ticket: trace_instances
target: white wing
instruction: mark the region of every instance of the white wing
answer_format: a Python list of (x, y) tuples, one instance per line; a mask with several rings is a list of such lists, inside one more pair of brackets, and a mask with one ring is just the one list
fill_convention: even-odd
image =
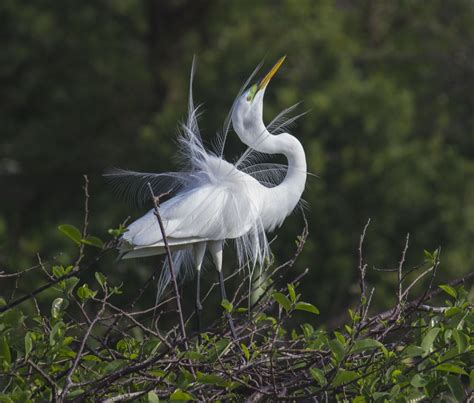
[[(261, 208), (257, 201), (253, 200), (255, 183), (247, 180), (240, 181), (238, 184), (234, 177), (232, 183), (213, 183), (209, 182), (181, 192), (161, 205), (160, 212), (164, 225), (166, 235), (171, 245), (180, 245), (207, 240), (220, 240), (239, 237), (248, 232), (258, 218)], [(163, 238), (153, 209), (131, 224), (123, 237), (128, 243), (137, 247), (154, 247), (163, 246)]]

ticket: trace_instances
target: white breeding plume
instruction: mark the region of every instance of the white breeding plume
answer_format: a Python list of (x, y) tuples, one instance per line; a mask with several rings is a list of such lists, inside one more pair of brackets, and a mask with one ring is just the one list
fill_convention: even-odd
[[(226, 298), (222, 273), (222, 250), (225, 239), (235, 240), (240, 265), (263, 266), (270, 253), (265, 231), (270, 231), (281, 225), (298, 204), (304, 189), (307, 175), (305, 154), (301, 143), (293, 136), (283, 131), (298, 117), (285, 118), (295, 107), (289, 108), (281, 113), (266, 127), (263, 121), (263, 98), (268, 83), (284, 61), (283, 56), (260, 82), (245, 90), (241, 90), (234, 103), (221, 135), (218, 139), (218, 150), (212, 152), (205, 149), (202, 142), (197, 121), (198, 109), (194, 107), (192, 92), (192, 82), (194, 74), (194, 61), (191, 76), (187, 122), (183, 124), (179, 138), (180, 152), (186, 168), (181, 172), (143, 173), (116, 169), (105, 174), (115, 186), (130, 197), (141, 199), (151, 199), (147, 183), (151, 183), (157, 195), (172, 190), (175, 194), (159, 206), (168, 243), (173, 255), (174, 267), (177, 273), (191, 264), (197, 272), (197, 293), (196, 304), (199, 326), (200, 298), (200, 272), (205, 251), (209, 249), (219, 275), (222, 297)], [(147, 214), (130, 224), (123, 236), (120, 252), (123, 259), (161, 254), (166, 253), (162, 233), (152, 208)], [(231, 121), (238, 138), (249, 148), (236, 163), (230, 163), (223, 158), (223, 150)], [(278, 164), (258, 163), (259, 154), (283, 154), (288, 160), (288, 166)], [(159, 294), (170, 280), (169, 270), (164, 269), (159, 284)], [(243, 87), (248, 86), (256, 70)], [(233, 326), (230, 320), (231, 331)]]

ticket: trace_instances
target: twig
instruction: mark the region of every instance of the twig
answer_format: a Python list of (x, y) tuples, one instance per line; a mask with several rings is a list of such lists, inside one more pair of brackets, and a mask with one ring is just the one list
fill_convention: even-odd
[(17, 277), (21, 276), (26, 273), (41, 267), (40, 266), (39, 264), (33, 266), (18, 272), (14, 273), (6, 273), (4, 270), (0, 271), (0, 278), (6, 278)]
[(84, 212), (83, 231), (82, 236), (84, 240), (87, 236), (89, 221), (89, 203), (90, 195), (88, 190), (89, 184), (89, 180), (87, 175), (83, 175), (84, 180), (84, 184), (83, 188), (84, 192)]
[(432, 271), (433, 271), (434, 267), (435, 266), (431, 266), (431, 267), (424, 271), (415, 278), (412, 282), (404, 291), (402, 295), (402, 298), (405, 299), (407, 298), (410, 290), (426, 275)]
[(422, 302), (424, 302), (427, 296), (431, 291), (433, 284), (435, 276), (436, 276), (437, 270), (440, 264), (440, 259), (441, 247), (438, 247), (436, 254), (436, 257), (432, 274), (429, 285), (428, 286), (423, 294), (419, 299), (419, 301), (417, 305), (416, 306), (415, 310), (420, 306)]
[(437, 313), (444, 313), (449, 308), (445, 307), (435, 307), (424, 304), (420, 304), (417, 308), (417, 310), (422, 311)]
[[(89, 180), (87, 175), (83, 175), (84, 181), (83, 189), (84, 191), (84, 217), (83, 224), (82, 239), (86, 239), (88, 230), (89, 218), (89, 200), (90, 196), (88, 190)], [(74, 266), (78, 266), (84, 257), (84, 253), (85, 243), (81, 241), (79, 248), (79, 254), (77, 259)]]
[[(423, 297), (418, 298), (405, 304), (405, 311), (411, 310), (415, 311), (425, 302), (430, 300), (442, 292), (442, 290), (437, 288), (428, 293)], [(393, 313), (394, 308), (392, 308), (374, 316), (367, 321), (369, 322), (378, 321), (382, 321), (388, 319)], [(447, 284), (451, 286), (455, 286), (466, 282), (474, 278), (474, 270), (469, 273), (463, 277), (452, 281)]]
[(373, 287), (370, 292), (369, 297), (367, 300), (363, 314), (361, 319), (361, 323), (362, 323), (366, 320), (368, 313), (372, 300), (373, 295), (375, 290), (375, 287)]
[(49, 280), (53, 280), (54, 278), (46, 269), (42, 261), (41, 257), (39, 253), (37, 253), (37, 258), (39, 263), (38, 263), (44, 273)]
[(100, 261), (101, 259), (109, 249), (103, 249), (89, 264), (82, 267), (76, 266), (67, 274), (55, 279), (44, 285), (27, 294), (12, 301), (5, 305), (0, 307), (0, 313), (5, 312), (33, 297), (54, 286), (62, 281), (72, 277), (77, 276), (81, 272), (83, 272), (93, 267), (96, 263)]
[(366, 234), (367, 229), (370, 224), (371, 220), (370, 217), (364, 227), (363, 231), (360, 237), (359, 245), (358, 249), (359, 257), (359, 263), (358, 267), (359, 275), (359, 283), (361, 294), (361, 301), (366, 298), (365, 276), (366, 274), (367, 265), (363, 263), (363, 245)]
[(152, 199), (154, 207), (154, 213), (157, 219), (163, 239), (164, 245), (168, 260), (170, 273), (174, 288), (176, 300), (177, 309), (179, 317), (180, 328), (186, 350), (188, 350), (188, 345), (183, 316), (179, 291), (174, 269), (173, 261), (167, 238), (161, 216), (159, 212), (159, 199), (155, 195), (151, 185), (148, 181), (148, 185)]
[(64, 401), (68, 391), (72, 385), (72, 377), (78, 365), (80, 360), (88, 338), (91, 333), (94, 326), (98, 320), (99, 320), (105, 309), (108, 296), (106, 291), (104, 296), (102, 306), (101, 308), (95, 317), (91, 322), (84, 336), (83, 336), (81, 344), (73, 364), (67, 374), (66, 377), (65, 385), (60, 396), (60, 401)]
[(47, 382), (50, 386), (52, 390), (53, 397), (53, 401), (56, 402), (58, 399), (57, 393), (58, 387), (56, 383), (52, 380), (48, 374), (44, 372), (41, 368), (30, 359), (27, 360), (28, 364), (32, 367), (44, 377)]
[[(167, 346), (167, 347), (172, 348), (171, 344), (158, 332), (153, 331), (152, 329), (148, 328), (133, 317), (133, 315), (108, 302), (106, 302), (107, 306), (112, 309), (119, 313), (124, 317), (125, 317), (137, 327), (144, 331), (146, 333), (148, 333), (155, 337), (157, 337), (161, 342)], [(93, 297), (93, 300), (97, 301), (97, 299)]]
[(406, 253), (408, 249), (409, 243), (409, 233), (407, 233), (405, 245), (402, 254), (401, 259), (398, 266), (397, 275), (397, 281), (398, 285), (397, 294), (397, 310), (398, 314), (401, 311), (403, 292), (402, 278), (402, 274), (403, 266), (405, 261)]

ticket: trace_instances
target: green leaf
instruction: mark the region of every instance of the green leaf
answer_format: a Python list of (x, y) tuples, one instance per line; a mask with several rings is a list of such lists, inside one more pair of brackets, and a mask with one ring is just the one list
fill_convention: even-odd
[(292, 303), (296, 302), (296, 295), (295, 290), (293, 284), (287, 284), (287, 286), (289, 293), (290, 298)]
[(105, 289), (106, 278), (103, 274), (99, 272), (95, 272), (95, 277), (100, 286), (104, 289)]
[(87, 298), (87, 292), (85, 286), (86, 288), (86, 285), (82, 285), (84, 286), (79, 287), (76, 292), (79, 298), (83, 300)]
[(434, 342), (435, 341), (437, 336), (441, 329), (437, 327), (433, 327), (435, 328), (430, 329), (424, 337), (421, 343), (421, 348), (426, 352), (424, 353), (428, 353), (432, 350)]
[(170, 399), (171, 400), (178, 400), (185, 401), (194, 400), (193, 396), (179, 389), (177, 389), (171, 394)]
[(88, 355), (84, 355), (86, 356), (81, 357), (82, 360), (92, 362), (102, 362), (102, 360), (98, 357), (94, 355), (90, 354)]
[(410, 381), (410, 384), (415, 387), (423, 387), (428, 384), (428, 380), (424, 378), (419, 374), (415, 374)]
[(121, 224), (120, 224), (119, 228), (115, 229), (108, 229), (108, 233), (114, 237), (119, 237), (125, 233), (125, 232), (129, 230)]
[(0, 340), (0, 363), (4, 363), (2, 364), (5, 365), (10, 366), (11, 362), (11, 354), (9, 345), (7, 340), (6, 337), (1, 337)]
[(154, 355), (158, 350), (162, 344), (160, 340), (156, 338), (151, 338), (151, 339), (147, 341), (142, 345), (143, 351), (147, 356)]
[(223, 299), (221, 302), (221, 306), (223, 307), (225, 311), (230, 312), (231, 312), (233, 308), (233, 304), (226, 299)]
[(373, 392), (371, 397), (375, 400), (373, 401), (383, 401), (381, 402), (387, 401), (382, 399), (391, 395), (387, 392)]
[[(184, 356), (194, 361), (201, 362), (205, 361), (206, 357), (202, 354), (196, 351), (195, 351), (189, 350), (191, 351), (186, 352)], [(161, 343), (160, 341), (158, 345), (162, 344)], [(155, 350), (153, 353), (156, 352)]]
[(202, 374), (198, 374), (197, 378), (198, 382), (203, 383), (201, 384), (219, 385), (223, 385), (226, 383), (225, 379), (224, 379), (218, 375), (212, 374), (204, 374), (200, 373)]
[(311, 338), (315, 332), (314, 328), (309, 324), (308, 323), (304, 323), (301, 327), (306, 338)]
[(332, 383), (332, 385), (337, 386), (350, 382), (359, 377), (358, 373), (354, 371), (350, 371), (341, 369), (337, 373)]
[(154, 391), (149, 391), (147, 395), (148, 403), (159, 403), (159, 399), (157, 395)]
[(250, 359), (250, 354), (249, 350), (245, 344), (241, 343), (241, 345), (240, 345), (244, 355), (247, 361), (251, 360)]
[(324, 372), (320, 369), (316, 368), (310, 368), (310, 371), (311, 375), (316, 382), (318, 382), (319, 385), (324, 386), (327, 382)]
[(226, 350), (230, 343), (230, 340), (226, 338), (219, 340), (216, 344), (211, 347), (209, 353), (208, 358), (210, 362), (213, 362), (217, 360), (217, 358), (221, 356)]
[(344, 328), (348, 334), (348, 335), (352, 335), (353, 333), (353, 328), (346, 324), (345, 323)]
[(104, 367), (104, 371), (105, 373), (109, 373), (117, 370), (126, 366), (130, 362), (127, 360), (121, 359), (117, 359), (115, 360), (110, 362)]
[(65, 291), (67, 295), (72, 295), (72, 293), (75, 287), (79, 282), (80, 281), (78, 277), (72, 277), (62, 281), (66, 282), (65, 283)]
[(456, 290), (452, 287), (448, 285), (439, 285), (438, 287), (440, 288), (448, 294), (454, 298), (457, 298), (457, 294)]
[(426, 351), (422, 348), (418, 346), (414, 345), (408, 345), (404, 350), (402, 355), (405, 357), (411, 357), (422, 356), (425, 352)]
[(401, 388), (399, 384), (397, 384), (393, 386), (390, 391), (390, 398), (392, 401), (399, 398)]
[(398, 377), (403, 374), (401, 370), (399, 369), (395, 369), (391, 372), (390, 376), (392, 380), (393, 384), (394, 383), (396, 382)]
[(26, 357), (31, 353), (33, 346), (33, 341), (32, 334), (31, 332), (27, 332), (24, 339), (25, 353), (25, 357)]
[(445, 317), (448, 318), (449, 318), (458, 314), (462, 312), (462, 309), (456, 306), (454, 307), (449, 307), (444, 313)]
[(446, 362), (451, 360), (458, 355), (457, 346), (454, 346), (448, 350), (443, 354), (439, 355), (439, 362)]
[(469, 374), (470, 380), (470, 387), (474, 389), (474, 370), (473, 368), (470, 372), (470, 376)]
[(96, 247), (101, 249), (104, 247), (104, 243), (100, 238), (93, 236), (89, 236), (85, 239), (81, 239), (81, 242), (84, 244)]
[(298, 310), (310, 312), (317, 315), (320, 313), (318, 309), (313, 305), (311, 303), (303, 302), (299, 302), (295, 304), (295, 309)]
[(53, 346), (56, 344), (56, 340), (57, 336), (59, 339), (62, 335), (62, 329), (64, 325), (63, 322), (58, 321), (53, 327), (52, 327), (49, 338), (50, 345)]
[(64, 300), (63, 298), (56, 298), (53, 302), (51, 308), (51, 316), (55, 319), (59, 319), (61, 310)]
[(335, 357), (337, 362), (340, 362), (343, 358), (345, 354), (345, 348), (343, 344), (337, 339), (334, 339), (329, 341), (329, 346)]
[(468, 336), (466, 336), (463, 332), (456, 329), (453, 329), (453, 337), (456, 343), (458, 351), (459, 354), (464, 353), (466, 349), (469, 342)]
[(194, 381), (194, 378), (192, 374), (187, 370), (181, 367), (179, 377), (174, 382), (177, 388), (181, 389), (182, 390), (186, 390), (190, 384)]
[(97, 291), (90, 290), (87, 284), (85, 284), (77, 289), (77, 294), (81, 300), (85, 300), (89, 298), (94, 297), (97, 293)]
[(80, 245), (82, 237), (81, 233), (75, 226), (67, 224), (63, 224), (58, 226), (59, 231), (60, 231), (65, 235), (72, 240), (78, 245)]
[(457, 402), (465, 401), (465, 397), (464, 388), (459, 378), (460, 377), (457, 377), (452, 375), (448, 375), (447, 380), (448, 385), (453, 395), (456, 399)]
[(356, 353), (376, 348), (382, 348), (383, 344), (376, 340), (370, 339), (362, 339), (354, 342), (351, 352)]
[(291, 308), (291, 303), (287, 296), (281, 293), (280, 293), (277, 292), (272, 295), (275, 301), (279, 303), (286, 311), (289, 311)]
[(341, 335), (343, 334), (337, 331), (334, 331), (334, 334), (337, 339), (338, 339), (341, 344), (345, 345), (346, 341), (343, 335)]
[(8, 396), (8, 395), (0, 393), (0, 403), (15, 403), (15, 401)]
[(434, 255), (432, 253), (425, 249), (423, 252), (424, 252), (425, 259), (429, 262), (434, 262)]
[(464, 375), (468, 375), (466, 371), (462, 368), (456, 365), (449, 363), (442, 363), (435, 367), (435, 370), (438, 371), (454, 373)]
[(25, 317), (23, 314), (23, 312), (18, 309), (15, 308), (10, 310), (3, 314), (3, 322), (7, 327), (16, 328), (21, 325), (24, 321)]
[(59, 278), (65, 275), (65, 271), (63, 267), (61, 266), (53, 266), (52, 268), (52, 272), (55, 277), (58, 278)]

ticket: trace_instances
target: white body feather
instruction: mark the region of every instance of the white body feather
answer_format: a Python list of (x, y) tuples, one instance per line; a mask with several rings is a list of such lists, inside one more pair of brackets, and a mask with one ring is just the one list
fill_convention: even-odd
[[(262, 199), (253, 197), (258, 194), (262, 185), (251, 176), (236, 169), (234, 165), (213, 155), (207, 155), (206, 160), (202, 162), (206, 170), (194, 174), (195, 182), (161, 205), (160, 212), (168, 242), (172, 249), (176, 249), (192, 243), (214, 240), (235, 239), (243, 236), (259, 227), (264, 204)], [(123, 235), (125, 252), (131, 245), (131, 249), (123, 258), (129, 258), (141, 256), (145, 253), (149, 256), (149, 249), (153, 248), (155, 253), (164, 253), (164, 244), (162, 235), (153, 208), (148, 213), (128, 226), (128, 231)]]

